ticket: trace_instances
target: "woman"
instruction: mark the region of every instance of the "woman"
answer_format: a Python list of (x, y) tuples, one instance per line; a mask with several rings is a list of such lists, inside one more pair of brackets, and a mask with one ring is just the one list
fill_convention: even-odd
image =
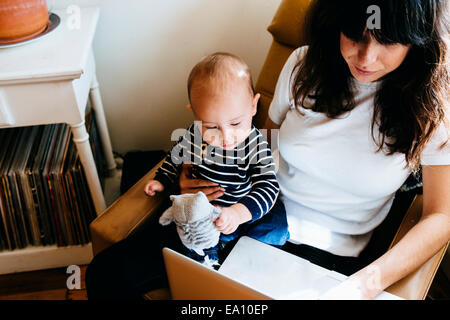
[[(450, 156), (448, 116), (449, 88), (448, 42), (450, 22), (447, 1), (434, 0), (376, 1), (342, 1), (318, 0), (311, 7), (306, 31), (309, 47), (300, 47), (292, 53), (280, 74), (266, 125), (266, 129), (279, 129), (279, 169), (277, 173), (286, 210), (291, 238), (285, 249), (323, 265), (334, 265), (338, 271), (353, 274), (342, 284), (326, 293), (322, 298), (339, 298), (372, 299), (383, 290), (416, 269), (443, 247), (450, 238)], [(374, 230), (385, 218), (392, 204), (395, 192), (420, 165), (423, 173), (423, 212), (420, 220), (397, 245), (374, 261), (359, 259), (361, 253), (367, 246)], [(369, 28), (367, 9), (371, 4), (379, 7), (381, 29)], [(180, 182), (182, 192), (193, 192), (196, 186), (205, 186), (205, 182), (188, 180), (185, 173)], [(213, 186), (203, 190), (211, 200), (222, 195)]]

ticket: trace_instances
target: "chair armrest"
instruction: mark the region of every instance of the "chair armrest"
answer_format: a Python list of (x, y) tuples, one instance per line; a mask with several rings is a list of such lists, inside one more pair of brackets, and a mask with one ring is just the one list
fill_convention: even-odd
[[(393, 294), (401, 297), (405, 299), (414, 300), (425, 299), (434, 277), (449, 245), (448, 243), (426, 262), (416, 270), (387, 288), (386, 291)], [(423, 195), (417, 195), (406, 213), (390, 247), (391, 247), (400, 241), (403, 237), (420, 219), (422, 213)]]
[(149, 197), (145, 194), (144, 189), (146, 181), (153, 178), (157, 169), (164, 160), (153, 168), (131, 188), (124, 194), (120, 197), (95, 219), (90, 223), (90, 230), (94, 255), (125, 238), (146, 220), (158, 212), (165, 199), (167, 198), (165, 193), (159, 193), (153, 197)]

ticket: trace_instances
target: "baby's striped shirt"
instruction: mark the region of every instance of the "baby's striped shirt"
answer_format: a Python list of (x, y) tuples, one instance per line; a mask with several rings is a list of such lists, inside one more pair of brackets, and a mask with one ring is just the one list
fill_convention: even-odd
[(154, 179), (159, 181), (167, 188), (178, 181), (182, 163), (193, 163), (192, 178), (205, 179), (217, 183), (225, 189), (225, 194), (211, 203), (224, 207), (228, 207), (236, 203), (242, 203), (248, 208), (252, 215), (252, 221), (259, 219), (269, 211), (275, 202), (279, 192), (279, 185), (276, 178), (275, 166), (269, 146), (266, 140), (259, 130), (253, 126), (247, 138), (233, 149), (227, 150), (207, 144), (203, 139), (198, 125), (194, 122), (185, 132), (168, 153), (164, 162), (157, 171)]

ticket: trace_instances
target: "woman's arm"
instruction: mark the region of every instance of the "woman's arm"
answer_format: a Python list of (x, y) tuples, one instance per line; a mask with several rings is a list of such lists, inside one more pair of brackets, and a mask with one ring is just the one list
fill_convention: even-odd
[(344, 298), (357, 299), (372, 299), (385, 289), (417, 269), (429, 259), (450, 240), (450, 165), (442, 166), (423, 166), (423, 207), (421, 219), (399, 242), (378, 259), (366, 267), (351, 276), (337, 287), (332, 289), (320, 298), (340, 299)]

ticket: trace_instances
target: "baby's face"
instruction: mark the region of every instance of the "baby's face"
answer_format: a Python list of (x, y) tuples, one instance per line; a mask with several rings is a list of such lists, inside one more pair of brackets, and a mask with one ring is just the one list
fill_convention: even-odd
[(204, 141), (213, 146), (228, 150), (232, 149), (245, 140), (250, 133), (252, 122), (252, 118), (256, 113), (259, 94), (252, 95), (245, 81), (238, 81), (228, 84), (225, 88), (212, 84), (201, 86), (193, 86), (190, 93), (191, 107), (197, 120), (202, 122), (202, 134)]

